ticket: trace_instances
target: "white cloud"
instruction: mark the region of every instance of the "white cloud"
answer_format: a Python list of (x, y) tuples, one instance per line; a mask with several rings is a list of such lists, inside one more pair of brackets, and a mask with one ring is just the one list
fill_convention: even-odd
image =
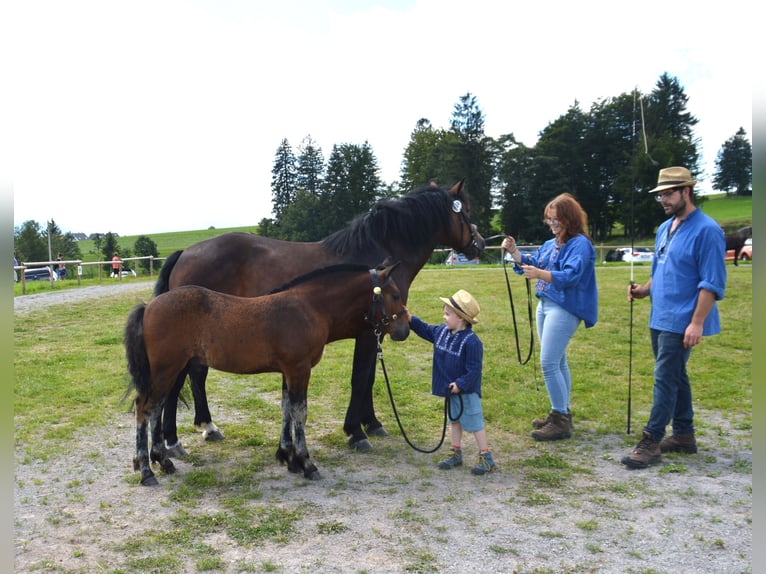
[(648, 1), (633, 5), (598, 2), (517, 3), (504, 1), (303, 2), (259, 3), (235, 1), (162, 2), (44, 1), (15, 3), (0, 24), (0, 51), (13, 89), (0, 95), (14, 138), (0, 150), (13, 157), (14, 221), (55, 219), (64, 230), (90, 232), (111, 230), (122, 235), (254, 224), (271, 212), (271, 169), (275, 151), (284, 137), (295, 147), (310, 134), (328, 157), (334, 144), (371, 142), (386, 181), (397, 179), (402, 153), (417, 120), (425, 116), (437, 127), (447, 127), (455, 104), (466, 91), (475, 95), (485, 115), (487, 135), (512, 134), (532, 146), (539, 132), (577, 100), (585, 110), (593, 101), (638, 89), (648, 94), (662, 73), (677, 77), (689, 97), (689, 111), (701, 120), (696, 133), (701, 139), (709, 177), (718, 148), (742, 125), (752, 137), (752, 65), (748, 9), (743, 2), (728, 2), (725, 13), (697, 4)]

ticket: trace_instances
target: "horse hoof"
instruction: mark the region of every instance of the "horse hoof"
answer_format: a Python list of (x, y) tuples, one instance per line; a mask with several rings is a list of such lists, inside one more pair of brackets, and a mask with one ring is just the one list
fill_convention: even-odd
[(353, 437), (349, 439), (349, 445), (353, 450), (360, 451), (367, 451), (372, 449), (372, 444), (365, 438), (357, 440), (355, 441)]
[(215, 442), (224, 440), (224, 436), (220, 430), (216, 429), (215, 430), (205, 431), (203, 433), (203, 437), (206, 442)]
[(148, 474), (143, 474), (141, 480), (141, 484), (144, 486), (158, 486), (159, 482), (158, 481), (153, 473), (149, 472)]
[(166, 458), (165, 460), (161, 462), (161, 467), (164, 473), (167, 474), (171, 474), (175, 473), (176, 469), (176, 468), (172, 462), (169, 458)]
[(188, 456), (187, 452), (179, 441), (174, 445), (167, 447), (166, 452), (167, 457), (176, 458), (182, 459)]
[(306, 479), (313, 480), (321, 480), (321, 475), (317, 468), (312, 469), (314, 470), (308, 470), (304, 471), (304, 475)]
[(388, 432), (381, 426), (377, 426), (379, 427), (373, 428), (368, 427), (365, 429), (368, 436), (385, 437), (389, 436)]

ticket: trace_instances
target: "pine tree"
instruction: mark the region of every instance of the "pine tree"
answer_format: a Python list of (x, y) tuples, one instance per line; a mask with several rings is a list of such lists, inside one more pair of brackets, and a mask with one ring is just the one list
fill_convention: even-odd
[(736, 134), (727, 140), (720, 149), (717, 155), (715, 163), (715, 173), (713, 179), (713, 188), (724, 192), (728, 195), (747, 196), (752, 195), (752, 148), (744, 128), (740, 127)]
[(294, 201), (297, 189), (296, 186), (296, 161), (290, 145), (287, 139), (283, 139), (275, 154), (274, 164), (272, 170), (272, 181), (271, 185), (272, 193), (272, 212), (278, 224), (282, 211)]
[(297, 162), (296, 183), (296, 188), (304, 190), (314, 197), (319, 197), (324, 174), (324, 159), (321, 148), (319, 148), (309, 134), (304, 139), (299, 147), (299, 153)]
[(496, 142), (484, 135), (484, 115), (479, 107), (475, 96), (467, 93), (460, 98), (460, 103), (455, 105), (451, 122), (450, 136), (444, 139), (449, 153), (443, 153), (442, 158), (451, 157), (447, 160), (452, 167), (446, 174), (451, 180), (465, 179), (465, 187), (471, 200), (471, 219), (482, 233), (489, 233), (493, 207), (492, 184), (494, 178)]

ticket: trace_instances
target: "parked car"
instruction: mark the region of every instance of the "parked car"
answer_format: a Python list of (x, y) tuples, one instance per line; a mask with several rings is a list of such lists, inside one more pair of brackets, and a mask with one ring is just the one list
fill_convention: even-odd
[[(741, 249), (738, 260), (747, 261), (752, 261), (752, 238), (747, 238), (744, 245)], [(731, 250), (727, 250), (725, 261), (734, 261), (734, 249)]]
[(609, 250), (604, 260), (607, 262), (621, 261), (626, 262), (652, 262), (655, 253), (648, 247), (634, 247), (631, 251), (631, 247), (626, 247)]
[[(125, 268), (121, 270), (121, 276), (124, 277), (136, 277), (137, 275), (135, 271), (131, 269)], [(114, 274), (111, 275), (114, 276)]]
[(622, 261), (623, 251), (619, 249), (610, 249), (607, 253), (604, 260), (606, 262), (615, 262)]
[(455, 252), (454, 250), (451, 250), (445, 261), (445, 265), (462, 265), (479, 264), (480, 260), (478, 256), (472, 259), (468, 259), (464, 254)]
[(25, 281), (44, 280), (50, 280), (52, 276), (54, 281), (58, 280), (58, 277), (56, 273), (53, 273), (50, 267), (41, 267), (37, 268), (30, 268), (24, 270), (24, 275)]

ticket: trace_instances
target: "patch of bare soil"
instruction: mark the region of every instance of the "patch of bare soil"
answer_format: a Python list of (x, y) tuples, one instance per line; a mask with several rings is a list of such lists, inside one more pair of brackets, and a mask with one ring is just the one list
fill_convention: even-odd
[[(288, 540), (242, 544), (214, 525), (216, 514), (229, 512), (219, 489), (201, 492), (191, 508), (173, 503), (172, 496), (195, 466), (227, 466), (227, 460), (216, 455), (221, 443), (203, 443), (200, 435), (184, 437), (187, 449), (196, 454), (195, 463), (178, 462), (176, 475), (159, 475), (160, 487), (140, 487), (130, 464), (135, 434), (131, 415), (117, 416), (114, 426), (81, 442), (84, 448), (44, 461), (26, 460), (23, 449), (17, 449), (15, 460), (16, 572), (130, 572), (131, 557), (150, 556), (158, 550), (126, 550), (131, 540), (143, 540), (147, 532), (168, 532), (180, 511), (198, 517), (200, 541), (193, 544), (178, 540), (182, 572), (197, 572), (199, 556), (192, 551), (194, 544), (208, 544), (221, 559), (215, 572), (557, 572), (611, 572), (734, 573), (751, 572), (752, 516), (752, 484), (750, 439), (728, 429), (712, 430), (700, 439), (700, 454), (666, 456), (664, 463), (642, 471), (628, 471), (618, 461), (627, 450), (622, 436), (591, 436), (582, 431), (565, 443), (537, 445), (527, 437), (515, 437), (514, 441), (530, 443), (518, 453), (495, 451), (498, 469), (485, 477), (474, 477), (466, 467), (443, 472), (435, 468), (436, 455), (415, 454), (398, 436), (375, 439), (373, 452), (360, 453), (312, 442), (312, 454), (324, 477), (314, 483), (289, 473), (272, 459), (252, 475), (252, 488), (260, 493), (246, 504), (297, 511), (302, 514)], [(575, 471), (559, 485), (551, 485), (524, 462), (545, 453), (566, 460)], [(277, 443), (253, 448), (273, 451)], [(105, 442), (93, 443), (94, 436), (107, 437)]]

